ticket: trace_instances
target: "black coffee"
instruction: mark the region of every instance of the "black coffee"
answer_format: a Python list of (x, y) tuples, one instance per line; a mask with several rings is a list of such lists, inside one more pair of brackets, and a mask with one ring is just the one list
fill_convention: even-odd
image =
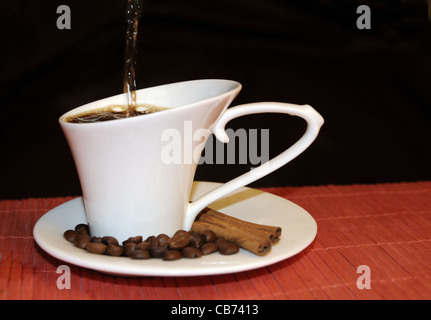
[(167, 108), (159, 107), (147, 104), (136, 105), (133, 111), (128, 110), (127, 106), (123, 105), (112, 105), (105, 108), (90, 112), (77, 115), (66, 119), (67, 122), (74, 123), (90, 123), (107, 121), (121, 119), (129, 117), (145, 115), (150, 114), (156, 112), (165, 110)]

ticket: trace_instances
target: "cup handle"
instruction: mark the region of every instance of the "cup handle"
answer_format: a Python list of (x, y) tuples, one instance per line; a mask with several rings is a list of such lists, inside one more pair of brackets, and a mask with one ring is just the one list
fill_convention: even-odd
[(183, 227), (184, 230), (190, 230), (195, 218), (199, 212), (211, 203), (227, 195), (232, 192), (257, 180), (281, 167), (289, 162), (308, 148), (318, 135), (320, 129), (324, 122), (323, 117), (309, 105), (299, 105), (275, 102), (260, 102), (241, 105), (227, 109), (216, 123), (212, 131), (218, 140), (224, 143), (228, 142), (229, 138), (225, 130), (226, 124), (233, 119), (245, 115), (261, 113), (282, 113), (303, 118), (307, 123), (307, 129), (303, 136), (294, 144), (282, 153), (248, 172), (241, 175), (208, 192), (192, 202), (189, 203), (186, 212)]

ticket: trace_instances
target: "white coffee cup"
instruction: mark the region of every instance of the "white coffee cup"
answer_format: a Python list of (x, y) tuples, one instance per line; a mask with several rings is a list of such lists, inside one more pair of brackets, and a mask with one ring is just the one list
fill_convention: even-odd
[[(60, 117), (59, 122), (69, 144), (76, 166), (82, 189), (87, 221), (92, 236), (114, 236), (121, 242), (132, 236), (141, 235), (145, 238), (149, 236), (164, 233), (170, 236), (179, 229), (189, 230), (197, 214), (204, 208), (216, 200), (276, 170), (300, 154), (314, 141), (324, 121), (322, 117), (309, 105), (297, 105), (274, 102), (261, 102), (227, 108), (242, 88), (240, 83), (228, 80), (209, 79), (182, 82), (158, 86), (137, 91), (137, 102), (170, 108), (167, 110), (146, 115), (117, 120), (94, 123), (72, 123), (65, 121), (70, 117), (114, 104), (119, 105), (127, 105), (127, 95), (122, 94), (90, 103), (72, 110)], [(224, 184), (194, 201), (188, 202), (197, 165), (196, 156), (202, 152), (207, 138), (212, 132), (222, 143), (229, 141), (224, 127), (230, 120), (245, 115), (257, 113), (282, 113), (302, 117), (307, 123), (307, 130), (297, 142), (281, 154), (252, 170)], [(194, 159), (196, 161), (184, 161), (180, 163), (167, 164), (163, 158), (167, 153), (167, 146), (170, 142), (163, 138), (168, 130), (176, 132), (181, 136), (181, 144), (177, 150), (183, 151), (183, 160)], [(185, 124), (192, 127), (193, 135), (187, 134)], [(194, 139), (199, 132), (200, 140)]]

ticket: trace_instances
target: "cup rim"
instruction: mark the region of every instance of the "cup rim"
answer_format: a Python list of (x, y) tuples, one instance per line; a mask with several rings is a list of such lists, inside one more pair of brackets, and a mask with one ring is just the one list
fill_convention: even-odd
[[(191, 84), (199, 82), (210, 82), (231, 83), (233, 87), (224, 92), (207, 98), (190, 103), (169, 108), (163, 112), (157, 112), (146, 115), (146, 119), (156, 116), (166, 112), (175, 112), (175, 110), (193, 107), (194, 105), (216, 99), (226, 95), (232, 95), (234, 99), (242, 88), (242, 85), (238, 81), (226, 79), (196, 79), (194, 80), (187, 80), (153, 86), (136, 90), (138, 94), (147, 90), (180, 85)], [(74, 123), (66, 121), (67, 118), (82, 113), (103, 108), (110, 104), (109, 101), (114, 100), (124, 100), (124, 103), (118, 103), (121, 104), (127, 103), (127, 92), (96, 100), (74, 108), (61, 115), (58, 120), (61, 125), (84, 125), (88, 126), (93, 125), (97, 125), (122, 122), (127, 121), (133, 121), (142, 117), (132, 117), (117, 119), (114, 121), (109, 121), (86, 123)]]

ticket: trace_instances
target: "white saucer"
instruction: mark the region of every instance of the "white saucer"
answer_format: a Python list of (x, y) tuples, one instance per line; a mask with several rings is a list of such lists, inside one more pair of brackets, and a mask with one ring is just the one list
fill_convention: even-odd
[[(93, 254), (78, 248), (64, 239), (62, 234), (68, 229), (73, 229), (77, 224), (86, 222), (82, 198), (80, 197), (67, 202), (49, 211), (38, 220), (33, 230), (35, 239), (38, 245), (49, 254), (67, 263), (99, 271), (104, 273), (123, 276), (194, 276), (224, 274), (249, 270), (269, 265), (291, 257), (305, 249), (315, 238), (317, 231), (317, 225), (315, 221), (304, 209), (285, 199), (274, 195), (250, 188), (243, 188), (214, 203), (209, 207), (235, 217), (252, 222), (282, 227), (282, 236), (280, 241), (272, 247), (271, 251), (265, 256), (258, 256), (241, 249), (239, 253), (227, 256), (216, 253), (195, 259), (184, 259), (173, 261), (164, 261), (160, 259), (136, 260), (126, 257), (115, 257), (104, 255)], [(204, 182), (195, 182), (193, 188), (191, 199), (196, 198), (221, 184), (218, 183)]]

